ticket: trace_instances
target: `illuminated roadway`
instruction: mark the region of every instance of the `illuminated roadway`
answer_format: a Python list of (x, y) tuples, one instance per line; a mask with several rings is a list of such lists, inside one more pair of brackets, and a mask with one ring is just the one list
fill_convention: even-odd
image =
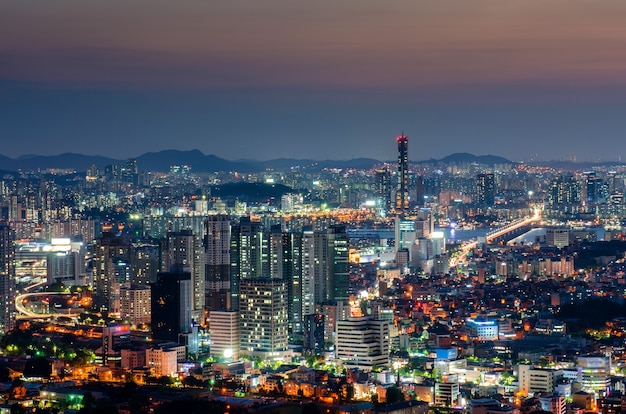
[(63, 316), (69, 318), (75, 318), (80, 314), (68, 313), (41, 313), (33, 312), (29, 310), (24, 306), (23, 302), (27, 299), (33, 297), (37, 297), (65, 295), (72, 295), (72, 293), (66, 292), (41, 292), (37, 293), (27, 293), (18, 295), (15, 299), (16, 310), (21, 314), (16, 318), (21, 319), (45, 319)]
[[(486, 234), (486, 240), (488, 244), (495, 239), (507, 233), (541, 220), (541, 213), (539, 209), (535, 209), (533, 216), (532, 216), (517, 220), (505, 226), (492, 231)], [(455, 267), (466, 261), (466, 255), (478, 246), (478, 241), (473, 241), (462, 246), (458, 256), (454, 257), (450, 260), (450, 267)]]

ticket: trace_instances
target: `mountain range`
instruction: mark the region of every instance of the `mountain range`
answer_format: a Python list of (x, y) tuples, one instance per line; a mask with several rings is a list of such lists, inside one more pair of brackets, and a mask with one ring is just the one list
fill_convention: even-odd
[[(138, 168), (143, 171), (168, 171), (171, 165), (190, 165), (192, 172), (212, 172), (225, 171), (256, 172), (270, 169), (281, 170), (296, 168), (315, 171), (327, 168), (350, 169), (368, 169), (386, 162), (369, 158), (359, 158), (347, 160), (331, 160), (293, 159), (283, 158), (265, 161), (261, 161), (246, 159), (230, 161), (211, 154), (206, 155), (198, 150), (183, 151), (177, 150), (165, 150), (157, 152), (149, 152), (136, 157)], [(52, 156), (34, 155), (25, 155), (14, 159), (0, 154), (0, 171), (34, 171), (48, 169), (72, 169), (76, 171), (86, 171), (91, 165), (95, 165), (100, 169), (113, 164), (125, 164), (126, 160), (122, 160), (100, 156), (95, 156), (70, 153), (66, 153)], [(514, 163), (507, 159), (492, 155), (477, 156), (469, 153), (455, 153), (441, 159), (433, 159), (413, 162), (433, 164), (437, 165), (475, 163), (487, 165), (504, 164)], [(392, 163), (396, 161), (386, 161)]]

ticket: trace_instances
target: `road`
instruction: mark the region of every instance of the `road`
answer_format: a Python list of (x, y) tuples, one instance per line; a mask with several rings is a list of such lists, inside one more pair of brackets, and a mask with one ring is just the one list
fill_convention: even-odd
[(17, 296), (15, 300), (16, 310), (21, 314), (17, 319), (45, 319), (52, 318), (60, 316), (71, 318), (77, 317), (80, 313), (45, 313), (47, 314), (33, 312), (27, 309), (24, 305), (24, 301), (32, 297), (43, 297), (64, 295), (72, 295), (72, 293), (66, 292), (40, 292), (38, 293), (25, 293)]

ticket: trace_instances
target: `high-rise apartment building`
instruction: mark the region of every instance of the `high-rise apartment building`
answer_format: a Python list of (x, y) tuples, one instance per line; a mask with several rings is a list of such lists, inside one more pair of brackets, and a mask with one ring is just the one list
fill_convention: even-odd
[(206, 307), (210, 310), (225, 310), (231, 308), (230, 285), (231, 281), (230, 270), (231, 220), (229, 215), (211, 215), (206, 218), (205, 225), (204, 243), (205, 251), (205, 281), (205, 301)]
[(101, 236), (96, 239), (93, 249), (93, 254), (94, 304), (98, 309), (115, 312), (115, 308), (119, 306), (119, 290), (122, 283), (130, 282), (130, 256), (131, 246), (120, 237), (110, 232), (103, 232)]
[(326, 300), (326, 275), (328, 270), (327, 261), (327, 234), (324, 232), (315, 232), (312, 230), (304, 230), (302, 238), (302, 266), (301, 289), (301, 314), (306, 315), (315, 313), (317, 303), (320, 303)]
[(176, 232), (168, 232), (167, 236), (162, 244), (162, 264), (161, 268), (165, 271), (181, 272), (189, 272), (191, 275), (192, 295), (192, 317), (195, 321), (199, 321), (204, 310), (205, 300), (205, 251), (200, 237), (194, 234), (192, 230), (189, 229)]
[(495, 202), (495, 179), (493, 173), (484, 173), (476, 175), (476, 202), (478, 205), (486, 207), (493, 206)]
[(14, 234), (11, 228), (6, 224), (0, 222), (0, 294), (2, 298), (0, 309), (0, 332), (7, 332), (15, 327), (16, 308), (15, 307), (16, 284), (15, 273), (15, 257)]
[(274, 226), (269, 235), (269, 252), (268, 256), (269, 260), (269, 277), (285, 280), (287, 287), (287, 297), (289, 321), (289, 329), (295, 332), (302, 332), (301, 278), (302, 274), (302, 233), (295, 233), (283, 232), (279, 226)]
[(122, 286), (120, 290), (120, 315), (123, 321), (134, 326), (139, 326), (145, 324), (149, 324), (151, 321), (151, 291), (150, 286), (134, 285)]
[(241, 352), (253, 356), (260, 356), (264, 358), (282, 358), (287, 354), (288, 346), (287, 286), (284, 280), (268, 278), (258, 278), (254, 279), (242, 279), (240, 287), (240, 306)]
[(264, 237), (263, 226), (260, 222), (253, 221), (248, 217), (241, 217), (239, 223), (231, 227), (231, 243), (230, 252), (231, 280), (230, 279), (232, 309), (238, 309), (239, 305), (239, 287), (242, 280), (267, 277), (269, 268), (267, 238)]
[(130, 254), (131, 270), (130, 283), (133, 284), (147, 286), (148, 284), (156, 282), (158, 273), (161, 269), (160, 256), (161, 258), (161, 249), (159, 245), (151, 243), (140, 242), (140, 243), (132, 243)]

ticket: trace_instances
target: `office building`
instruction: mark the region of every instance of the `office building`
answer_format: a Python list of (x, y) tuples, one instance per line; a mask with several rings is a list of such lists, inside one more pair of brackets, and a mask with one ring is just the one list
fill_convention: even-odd
[(162, 347), (158, 346), (146, 349), (146, 364), (153, 371), (155, 376), (159, 377), (166, 376), (175, 376), (177, 372), (177, 365), (178, 361), (177, 356), (177, 348)]
[(210, 349), (211, 356), (219, 360), (223, 359), (226, 361), (239, 360), (241, 338), (240, 335), (240, 321), (239, 312), (233, 311), (211, 311), (209, 317)]
[(483, 341), (498, 340), (498, 325), (497, 321), (493, 320), (489, 320), (472, 318), (467, 318), (466, 324), (470, 338), (479, 341)]
[(594, 393), (598, 397), (604, 396), (609, 386), (610, 366), (610, 362), (608, 357), (601, 355), (590, 355), (588, 356), (579, 356), (577, 359), (578, 381), (582, 386), (582, 390), (590, 393)]
[(324, 300), (349, 300), (349, 272), (350, 268), (349, 261), (349, 239), (347, 235), (345, 225), (334, 225), (329, 227), (328, 232), (328, 247), (329, 253), (328, 255), (331, 260), (329, 263), (330, 268), (328, 273), (327, 284), (328, 297)]
[(109, 324), (103, 328), (102, 337), (102, 346), (96, 353), (103, 366), (109, 366), (116, 367), (121, 365), (121, 349), (130, 346), (130, 326), (125, 324)]
[(259, 356), (266, 358), (278, 359), (287, 355), (288, 327), (287, 302), (287, 288), (284, 280), (268, 278), (258, 278), (256, 279), (242, 279), (240, 287), (240, 310), (241, 352), (253, 356)]
[(336, 354), (338, 359), (342, 360), (345, 366), (349, 368), (355, 367), (365, 370), (369, 370), (374, 366), (384, 367), (389, 365), (390, 335), (389, 321), (375, 320), (369, 317), (361, 317), (337, 321), (337, 339)]
[(535, 368), (531, 365), (521, 364), (518, 367), (519, 391), (521, 395), (526, 396), (532, 395), (536, 393), (548, 393), (550, 394), (554, 392), (558, 380), (560, 380), (563, 376), (563, 371), (561, 370)]
[[(552, 394), (550, 395), (543, 395), (539, 397), (540, 402), (542, 410), (555, 414), (566, 414), (567, 410), (566, 401), (564, 396), (556, 394)], [(621, 405), (621, 398), (620, 403)]]
[(163, 341), (179, 342), (179, 334), (186, 334), (192, 332), (192, 324), (191, 313), (193, 304), (192, 303), (191, 273), (187, 272), (173, 273), (168, 272), (158, 274), (157, 283), (151, 286), (151, 327), (154, 340)]

